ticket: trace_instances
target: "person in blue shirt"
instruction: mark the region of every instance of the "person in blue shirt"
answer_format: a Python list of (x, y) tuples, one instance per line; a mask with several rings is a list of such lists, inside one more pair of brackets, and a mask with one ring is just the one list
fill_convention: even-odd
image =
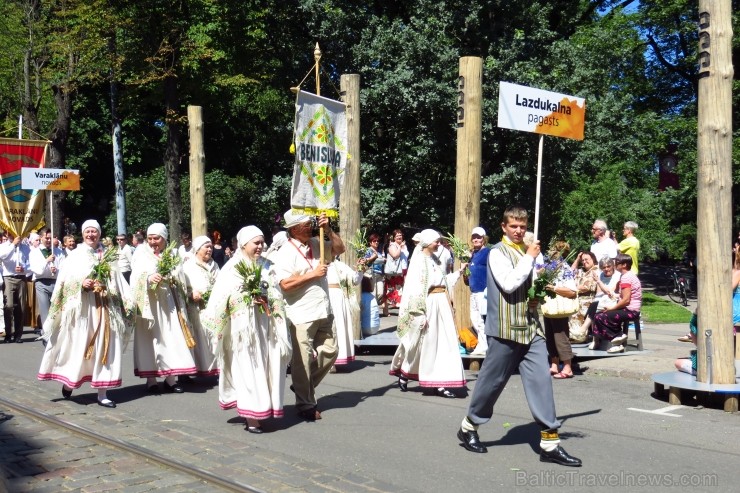
[(472, 353), (483, 355), (487, 352), (487, 343), (484, 331), (485, 327), (486, 307), (486, 267), (490, 250), (486, 245), (487, 241), (486, 232), (482, 227), (479, 226), (472, 229), (470, 242), (472, 246), (471, 255), (471, 259), (469, 263), (469, 275), (465, 277), (466, 283), (470, 288), (470, 314), (471, 324), (478, 336), (478, 343)]

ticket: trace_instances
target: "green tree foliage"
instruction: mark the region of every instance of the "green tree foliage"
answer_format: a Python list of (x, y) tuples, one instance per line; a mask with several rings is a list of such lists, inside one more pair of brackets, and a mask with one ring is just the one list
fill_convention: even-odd
[[(10, 45), (9, 57), (0, 60), (0, 109), (5, 128), (12, 129), (22, 108), (22, 63), (30, 24), (39, 32), (34, 57), (41, 62), (40, 127), (48, 134), (55, 124), (54, 86), (74, 89), (72, 124), (66, 150), (66, 165), (83, 170), (83, 192), (69, 195), (68, 208), (75, 220), (79, 214), (109, 215), (113, 186), (111, 161), (109, 87), (111, 73), (119, 81), (130, 226), (138, 229), (155, 220), (168, 221), (163, 163), (187, 163), (186, 139), (172, 131), (186, 132), (186, 105), (204, 107), (209, 225), (229, 233), (248, 222), (266, 228), (288, 207), (293, 158), (290, 154), (295, 99), (288, 89), (303, 80), (302, 89), (313, 91), (313, 49), (316, 42), (322, 47), (322, 94), (337, 99), (340, 74), (357, 73), (361, 76), (361, 200), (364, 226), (379, 230), (396, 227), (452, 229), (455, 192), (457, 79), (460, 56), (480, 56), (483, 60), (483, 135), (482, 224), (495, 231), (504, 207), (517, 201), (532, 210), (534, 203), (538, 135), (497, 128), (498, 82), (507, 81), (587, 98), (585, 141), (545, 137), (540, 235), (545, 242), (557, 235), (580, 247), (588, 245), (591, 221), (601, 216), (616, 230), (626, 220), (637, 221), (645, 257), (679, 257), (695, 235), (696, 167), (696, 3), (685, 0), (652, 1), (648, 0), (409, 0), (402, 2), (371, 0), (194, 0), (173, 3), (164, 0), (68, 1), (43, 2), (37, 17), (28, 17), (23, 8), (38, 0), (15, 0), (0, 6), (0, 42)], [(657, 156), (672, 142), (678, 145), (680, 188), (659, 193)], [(182, 212), (178, 226), (189, 227), (187, 173), (183, 165)]]

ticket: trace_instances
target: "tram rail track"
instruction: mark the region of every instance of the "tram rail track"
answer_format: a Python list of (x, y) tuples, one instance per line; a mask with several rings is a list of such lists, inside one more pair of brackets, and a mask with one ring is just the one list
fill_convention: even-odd
[(19, 403), (0, 396), (0, 404), (13, 411), (53, 426), (58, 427), (102, 445), (106, 445), (113, 448), (152, 462), (162, 467), (180, 472), (199, 480), (219, 487), (227, 491), (235, 492), (266, 493), (265, 491), (250, 485), (237, 481), (225, 479), (206, 470), (122, 440), (101, 434), (79, 425), (34, 409)]

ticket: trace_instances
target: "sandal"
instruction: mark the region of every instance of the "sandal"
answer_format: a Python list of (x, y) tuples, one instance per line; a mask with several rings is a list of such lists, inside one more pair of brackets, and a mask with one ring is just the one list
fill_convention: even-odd
[(572, 378), (575, 376), (571, 373), (572, 374), (568, 374), (563, 372), (559, 372), (555, 374), (553, 374), (553, 378), (556, 379), (567, 379)]

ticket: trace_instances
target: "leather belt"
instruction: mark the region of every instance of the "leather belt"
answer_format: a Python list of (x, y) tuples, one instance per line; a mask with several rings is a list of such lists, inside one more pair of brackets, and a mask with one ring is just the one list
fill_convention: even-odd
[(340, 284), (328, 284), (328, 287), (331, 288), (341, 288)]
[(429, 288), (428, 293), (429, 294), (442, 293), (446, 292), (446, 288), (442, 286), (433, 286)]

